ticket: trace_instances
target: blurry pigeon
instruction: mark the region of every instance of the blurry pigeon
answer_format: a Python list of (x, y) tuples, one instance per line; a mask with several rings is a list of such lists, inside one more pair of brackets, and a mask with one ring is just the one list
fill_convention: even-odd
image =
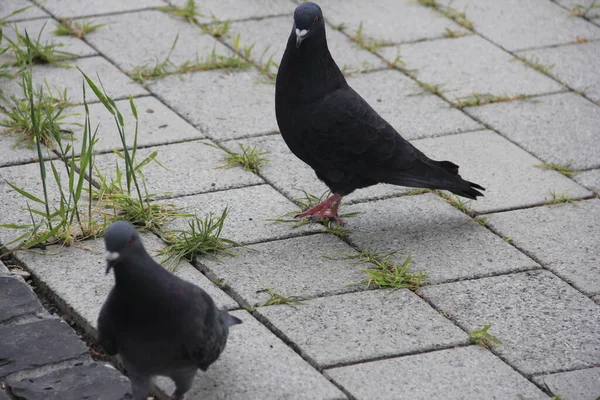
[(462, 179), (458, 172), (458, 166), (451, 162), (431, 160), (401, 136), (358, 94), (350, 87), (329, 52), (326, 39), (325, 25), (320, 7), (313, 2), (303, 2), (294, 11), (294, 23), (277, 75), (275, 100), (277, 121), (284, 141), (295, 155), (315, 170), (317, 177), (327, 185), (333, 194), (323, 202), (298, 215), (302, 217), (325, 218), (341, 222), (337, 212), (342, 198), (357, 189), (380, 183), (448, 190), (460, 196), (472, 199), (483, 195), (477, 189), (486, 190), (477, 184)]
[(126, 222), (120, 221), (112, 224), (106, 231), (107, 266), (106, 273), (114, 269), (115, 284), (101, 310), (98, 321), (99, 341), (109, 355), (119, 354), (131, 381), (132, 391), (134, 400), (146, 400), (150, 387), (151, 377), (157, 375), (170, 377), (175, 383), (176, 387), (171, 399), (178, 400), (190, 389), (197, 369), (205, 371), (219, 357), (227, 341), (229, 326), (241, 323), (239, 319), (228, 314), (227, 310), (218, 310), (210, 296), (200, 288), (175, 276), (156, 263), (145, 250), (138, 234), (133, 226)]

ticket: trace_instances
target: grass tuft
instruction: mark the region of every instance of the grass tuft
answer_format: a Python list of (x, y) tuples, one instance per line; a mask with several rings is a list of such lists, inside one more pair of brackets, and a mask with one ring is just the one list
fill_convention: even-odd
[(420, 188), (418, 189), (413, 189), (409, 191), (406, 195), (407, 196), (411, 196), (418, 195), (431, 192), (433, 191), (430, 189), (426, 189)]
[(401, 288), (406, 288), (414, 290), (421, 286), (427, 277), (422, 271), (413, 272), (411, 267), (412, 261), (408, 256), (402, 264), (398, 264), (390, 259), (397, 251), (383, 252), (364, 250), (360, 253), (356, 254), (344, 255), (348, 259), (355, 259), (360, 263), (370, 264), (369, 268), (363, 271), (367, 274), (368, 279), (361, 283), (365, 283), (367, 287), (388, 288), (395, 290)]
[(348, 38), (354, 42), (357, 43), (359, 47), (368, 51), (374, 53), (380, 48), (388, 44), (384, 40), (368, 37), (363, 34), (363, 23), (361, 22), (359, 26), (354, 35), (352, 35)]
[(592, 10), (596, 9), (600, 9), (600, 4), (598, 4), (598, 0), (594, 0), (587, 6), (579, 4), (575, 4), (573, 8), (569, 11), (572, 16), (576, 16), (586, 18), (593, 18), (597, 15), (591, 15)]
[(162, 239), (169, 245), (160, 251), (164, 262), (172, 269), (182, 260), (192, 262), (196, 256), (203, 255), (208, 255), (218, 260), (217, 253), (226, 254), (232, 256), (235, 254), (227, 251), (228, 246), (240, 246), (235, 241), (222, 237), (222, 231), (228, 214), (228, 210), (226, 207), (220, 215), (209, 214), (202, 219), (196, 216), (191, 220), (188, 221), (188, 226), (186, 229), (174, 230), (167, 232), (161, 233)]
[(301, 305), (303, 303), (294, 296), (286, 296), (275, 292), (273, 289), (266, 288), (260, 291), (265, 292), (271, 297), (269, 299), (260, 305), (261, 306), (280, 305), (284, 304), (289, 305), (293, 307), (297, 305)]
[(507, 102), (522, 99), (526, 99), (530, 96), (524, 94), (510, 95), (494, 95), (490, 93), (472, 93), (471, 95), (459, 98), (457, 98), (453, 104), (453, 107), (460, 109), (467, 107), (478, 106), (494, 103), (503, 102)]
[(538, 57), (532, 56), (531, 57), (525, 58), (521, 58), (522, 61), (527, 65), (539, 72), (545, 75), (549, 75), (550, 70), (556, 65), (554, 64), (548, 66), (541, 63)]
[(468, 215), (472, 215), (473, 211), (470, 205), (473, 200), (466, 200), (463, 198), (454, 194), (449, 194), (440, 190), (436, 190), (436, 193), (441, 197), (446, 200), (446, 202), (464, 213)]
[(168, 7), (163, 7), (159, 8), (159, 10), (181, 18), (185, 20), (190, 23), (197, 23), (196, 17), (202, 17), (206, 16), (199, 12), (195, 0), (187, 0), (183, 7), (172, 6)]
[(455, 31), (449, 28), (445, 28), (444, 38), (457, 38), (469, 35), (469, 33)]
[(267, 154), (261, 147), (253, 146), (245, 146), (242, 144), (238, 144), (241, 150), (241, 153), (236, 152), (208, 143), (204, 143), (208, 146), (223, 150), (227, 153), (224, 157), (225, 164), (220, 167), (229, 168), (240, 166), (245, 170), (258, 174), (260, 168), (265, 165), (269, 160), (263, 156)]
[(557, 193), (554, 191), (550, 191), (549, 196), (550, 197), (545, 197), (545, 203), (543, 204), (549, 205), (567, 203), (573, 203), (574, 199), (570, 197), (569, 197), (567, 193)]
[(548, 170), (552, 170), (556, 171), (565, 176), (571, 178), (576, 174), (576, 171), (570, 168), (570, 167), (572, 163), (570, 160), (569, 162), (561, 164), (551, 163), (542, 163), (534, 166), (536, 166), (536, 167)]
[(62, 19), (59, 24), (56, 28), (53, 33), (57, 36), (73, 36), (80, 39), (84, 37), (87, 34), (95, 31), (102, 27), (106, 26), (108, 24), (95, 24), (91, 21), (82, 21), (82, 22), (71, 20), (66, 19)]
[(221, 38), (227, 36), (230, 30), (231, 26), (231, 21), (229, 20), (222, 21), (218, 19), (215, 15), (211, 13), (212, 21), (208, 24), (199, 25), (201, 29), (208, 34), (216, 38)]
[(14, 28), (16, 38), (12, 40), (6, 37), (8, 44), (9, 52), (14, 56), (16, 60), (15, 64), (22, 68), (26, 65), (37, 64), (50, 64), (65, 67), (61, 62), (67, 60), (77, 57), (77, 55), (66, 51), (58, 50), (65, 45), (53, 42), (41, 43), (41, 37), (42, 33), (45, 28), (46, 24), (44, 24), (36, 39), (31, 39), (26, 30), (24, 35), (20, 33), (17, 27)]
[(492, 344), (503, 344), (499, 339), (488, 332), (492, 325), (488, 324), (483, 327), (479, 329), (476, 329), (470, 332), (469, 335), (471, 343), (483, 346), (487, 348), (491, 347)]
[(469, 20), (464, 12), (460, 12), (451, 6), (451, 1), (446, 5), (441, 4), (435, 0), (417, 0), (420, 4), (426, 7), (432, 8), (436, 10), (448, 18), (452, 19), (454, 21), (458, 24), (469, 30), (473, 30), (474, 26), (473, 22)]

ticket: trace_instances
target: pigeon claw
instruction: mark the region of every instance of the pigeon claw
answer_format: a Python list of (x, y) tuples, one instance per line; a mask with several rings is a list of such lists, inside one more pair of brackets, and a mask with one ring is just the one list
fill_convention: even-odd
[(342, 200), (342, 196), (338, 194), (333, 194), (332, 196), (320, 203), (301, 213), (296, 215), (295, 218), (299, 218), (308, 217), (312, 220), (317, 220), (325, 219), (337, 222), (338, 224), (342, 225), (342, 220), (338, 214), (338, 209)]

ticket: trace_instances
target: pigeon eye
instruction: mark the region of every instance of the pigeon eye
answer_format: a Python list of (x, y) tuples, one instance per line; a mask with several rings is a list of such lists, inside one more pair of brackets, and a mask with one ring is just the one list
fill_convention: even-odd
[(315, 25), (319, 22), (319, 18), (318, 16), (314, 18), (313, 21), (313, 25)]

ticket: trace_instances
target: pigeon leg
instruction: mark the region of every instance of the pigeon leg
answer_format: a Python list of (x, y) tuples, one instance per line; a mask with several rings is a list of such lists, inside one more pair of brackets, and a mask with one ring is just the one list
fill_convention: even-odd
[(146, 400), (150, 391), (151, 382), (150, 377), (132, 374), (130, 373), (129, 377), (131, 382), (132, 396), (134, 400)]
[(175, 371), (170, 374), (171, 379), (175, 382), (176, 388), (170, 399), (171, 400), (182, 400), (185, 393), (191, 388), (197, 369), (198, 368), (190, 368), (192, 369), (187, 369)]
[(298, 217), (304, 217), (308, 216), (312, 219), (318, 220), (323, 218), (336, 221), (337, 223), (342, 224), (342, 221), (338, 214), (338, 209), (340, 204), (343, 197), (339, 194), (335, 193), (327, 199), (311, 208), (295, 216)]

